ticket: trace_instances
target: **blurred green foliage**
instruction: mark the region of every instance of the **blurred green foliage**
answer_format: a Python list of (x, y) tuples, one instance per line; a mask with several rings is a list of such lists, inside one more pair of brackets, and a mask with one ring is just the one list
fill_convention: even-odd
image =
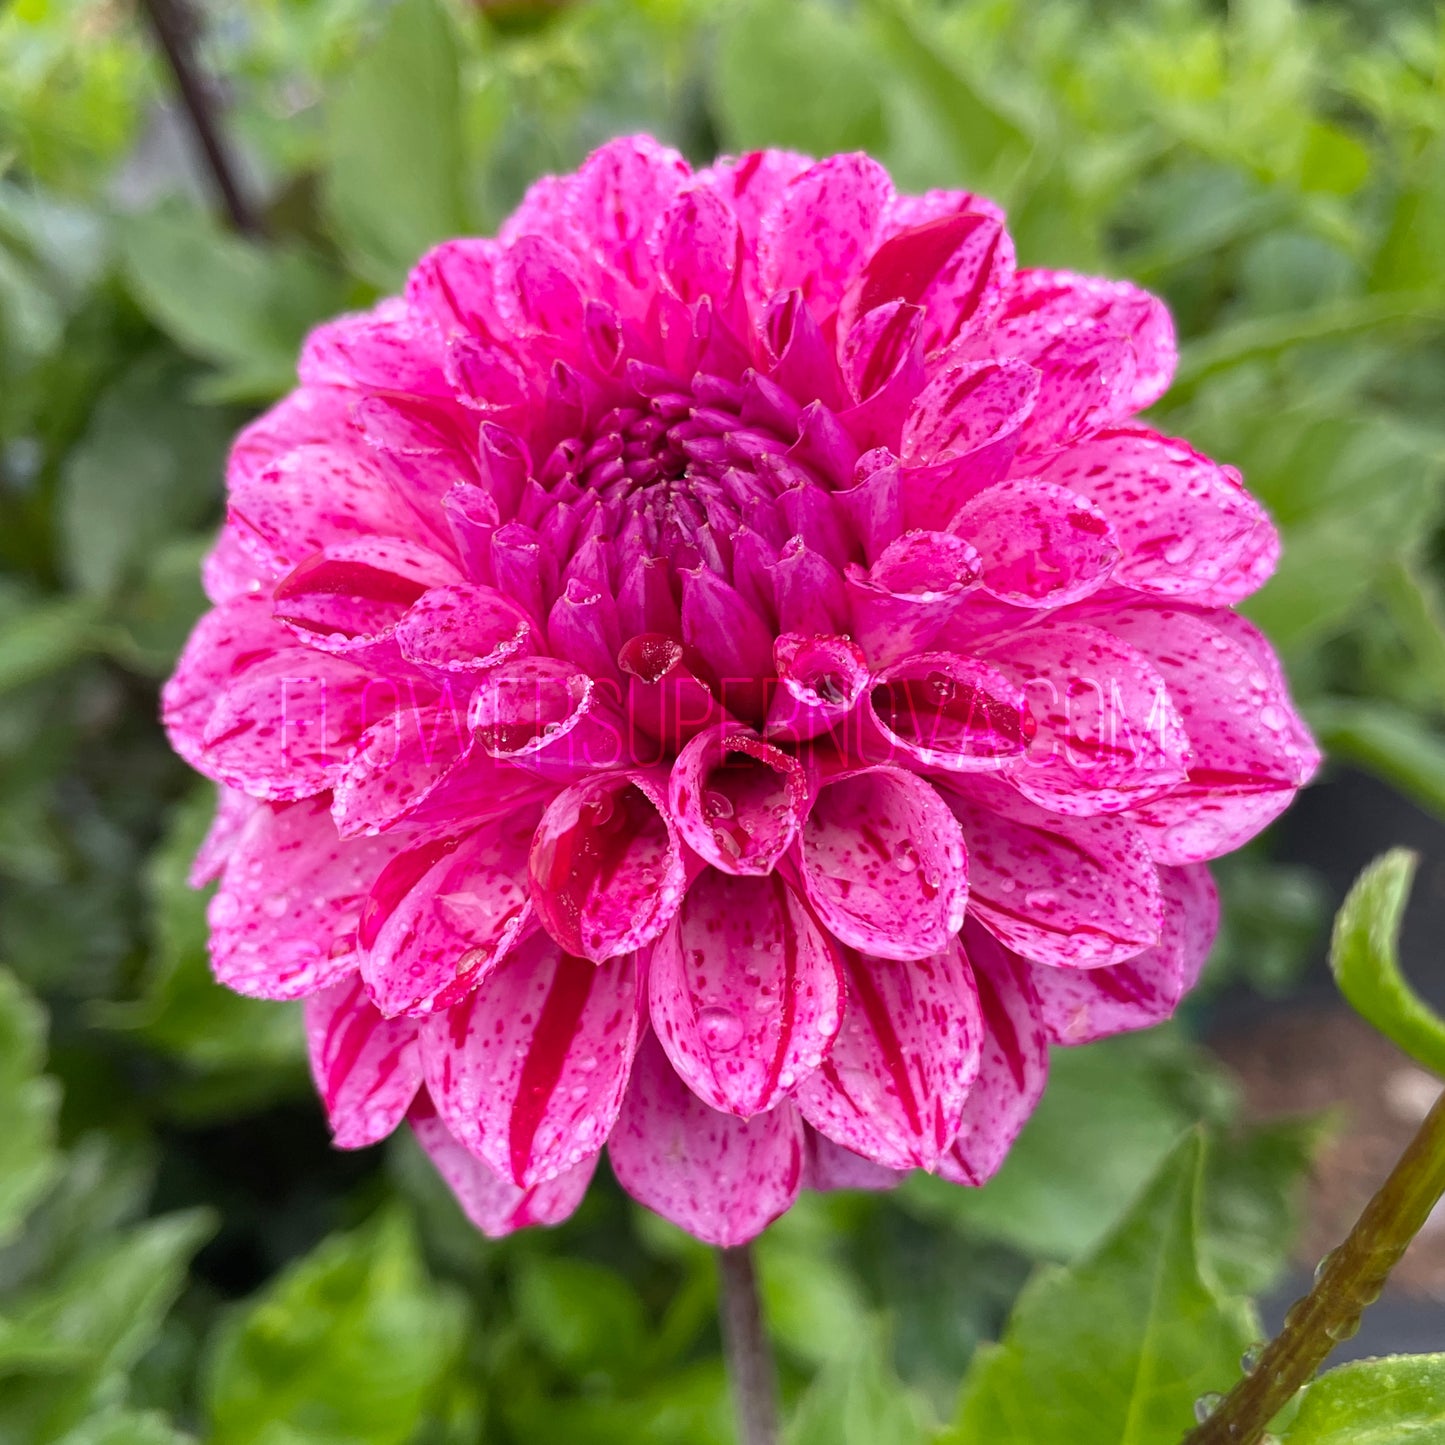
[[(1441, 483), (1445, 446), (1445, 29), (1429, 4), (1263, 0), (597, 0), (487, 12), (444, 0), (213, 0), (199, 39), (268, 236), (239, 238), (220, 219), (136, 7), (118, 0), (11, 0), (0, 18), (0, 951), (0, 1442), (163, 1445), (195, 1436), (225, 1442), (719, 1442), (732, 1439), (707, 1251), (633, 1208), (604, 1180), (563, 1230), (490, 1244), (475, 1235), (408, 1138), (360, 1157), (331, 1154), (307, 1085), (295, 1011), (228, 996), (206, 973), (204, 899), (183, 882), (210, 800), (169, 754), (155, 724), (155, 692), (202, 603), (195, 568), (219, 514), (225, 441), (251, 409), (286, 390), (306, 327), (396, 285), (419, 250), (443, 235), (492, 228), (537, 173), (571, 166), (608, 135), (648, 128), (695, 158), (759, 144), (872, 151), (905, 187), (973, 186), (1006, 202), (1023, 261), (1132, 276), (1168, 298), (1185, 344), (1180, 376), (1156, 423), (1241, 467), (1285, 531), (1280, 574), (1252, 603), (1328, 746), (1445, 816), (1445, 559)], [(950, 1419), (950, 1440), (1000, 1439), (995, 1414), (1043, 1408), (1029, 1360), (1100, 1359), (1099, 1391), (1135, 1423), (1069, 1439), (1152, 1441), (1246, 1337), (1233, 1296), (1267, 1287), (1286, 1259), (1315, 1126), (1240, 1129), (1231, 1088), (1177, 1029), (1058, 1056), (1053, 1090), (996, 1184), (972, 1195), (920, 1179), (893, 1197), (810, 1197), (762, 1241), (759, 1267), (781, 1355), (791, 1444), (916, 1442)], [(1267, 839), (1220, 870), (1228, 907), (1217, 975), (1284, 989), (1317, 937), (1324, 904), (1312, 875), (1272, 861)], [(1288, 1440), (1351, 1440), (1363, 1380), (1315, 1387)], [(1190, 1335), (1109, 1336), (1104, 1318), (1133, 1312), (1150, 1270)], [(1402, 1421), (1439, 1425), (1439, 1368), (1425, 1361), (1398, 1385)], [(1143, 1356), (1180, 1365), (1151, 1404), (1132, 1403), (1125, 1372)], [(1013, 1300), (1037, 1260), (1050, 1261), (993, 1352)], [(1179, 1133), (1202, 1120), (1211, 1140), (1203, 1165)]]

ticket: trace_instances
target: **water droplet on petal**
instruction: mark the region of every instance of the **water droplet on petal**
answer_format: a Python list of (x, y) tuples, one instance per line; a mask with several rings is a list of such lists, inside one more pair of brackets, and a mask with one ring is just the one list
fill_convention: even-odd
[(907, 873), (916, 871), (919, 866), (920, 860), (918, 850), (910, 840), (904, 839), (897, 844), (894, 850), (893, 862), (900, 872)]
[(712, 1053), (725, 1053), (737, 1048), (743, 1040), (745, 1029), (743, 1022), (736, 1012), (724, 1005), (708, 1005), (700, 1009), (696, 1018), (696, 1025), (704, 1046)]

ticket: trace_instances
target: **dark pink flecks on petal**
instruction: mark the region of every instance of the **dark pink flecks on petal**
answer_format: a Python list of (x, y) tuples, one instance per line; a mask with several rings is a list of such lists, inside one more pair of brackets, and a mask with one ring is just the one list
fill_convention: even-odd
[(810, 801), (808, 782), (802, 762), (742, 730), (711, 728), (698, 734), (680, 753), (671, 771), (668, 798), (672, 817), (684, 841), (712, 866), (734, 874), (764, 874), (770, 872), (796, 836)]
[(633, 951), (657, 937), (679, 906), (685, 878), (681, 841), (667, 812), (665, 783), (650, 774), (631, 772), (600, 776), (569, 787), (551, 802), (537, 829), (530, 856), (531, 895), (540, 920), (554, 939), (569, 952), (595, 961)]
[(218, 980), (236, 991), (253, 997), (291, 999), (315, 992), (356, 971), (356, 934), (362, 906), (372, 881), (397, 849), (386, 839), (339, 840), (323, 797), (284, 806), (259, 808), (240, 834), (208, 910), (212, 967)]
[(202, 888), (219, 876), (252, 815), (265, 805), (234, 789), (221, 787), (216, 790), (216, 808), (212, 822), (188, 873), (187, 881), (192, 888)]
[(846, 574), (846, 588), (851, 617), (851, 630), (875, 668), (926, 648), (948, 623), (960, 614), (982, 571), (979, 554), (967, 540), (947, 533), (914, 530), (889, 543), (867, 571), (850, 564)]
[(869, 697), (869, 716), (875, 730), (873, 753), (888, 761), (950, 771), (995, 770), (1024, 755), (1036, 730), (1023, 689), (981, 659), (943, 652), (915, 654), (876, 673)]
[(682, 1080), (710, 1107), (748, 1117), (773, 1107), (822, 1062), (840, 1025), (842, 981), (834, 945), (826, 939), (778, 874), (758, 879), (736, 878), (708, 869), (693, 883), (671, 925), (654, 946), (649, 979), (652, 1028)]
[(398, 857), (379, 878), (368, 899), (361, 922), (361, 972), (373, 1001), (384, 1014), (425, 1013), (447, 1006), (472, 987), (518, 944), (532, 918), (527, 885), (527, 858), (539, 809), (534, 808), (483, 826), (460, 841), (428, 844)]
[(968, 923), (962, 938), (980, 1001), (983, 1029), (979, 1072), (970, 1089), (958, 1135), (938, 1164), (939, 1175), (955, 1183), (980, 1186), (997, 1172), (1013, 1142), (1043, 1095), (1048, 1073), (1048, 1036), (1042, 1024), (1028, 966), (1005, 951), (991, 936)]
[(1066, 1045), (1086, 1043), (1122, 1032), (1150, 1027), (1168, 1018), (1196, 980), (1217, 932), (1219, 911), (1217, 892), (1205, 866), (1193, 865), (1182, 868), (1160, 868), (1160, 883), (1164, 907), (1161, 939), (1154, 947), (1123, 964), (1085, 971), (1036, 964), (1029, 970), (1042, 1024), (1055, 1042)]
[[(765, 735), (784, 740), (804, 740), (826, 734), (847, 734), (849, 718), (868, 687), (870, 675), (865, 656), (856, 643), (844, 636), (804, 636), (784, 633), (774, 643), (774, 665), (779, 684), (773, 696)], [(837, 738), (845, 756), (851, 749), (842, 736)]]
[(598, 964), (564, 954), (547, 936), (536, 933), (468, 997), (424, 1026), (422, 1051), (428, 1091), (452, 1133), (500, 1176), (522, 1187), (559, 1176), (601, 1148), (616, 1119), (637, 1043), (642, 1014), (637, 963), (630, 954)]
[(943, 790), (961, 826), (970, 850), (970, 914), (1012, 950), (1033, 961), (1066, 968), (1091, 969), (1120, 963), (1151, 948), (1158, 940), (1163, 916), (1157, 871), (1140, 832), (1123, 818), (1106, 816), (1074, 819), (1041, 813), (1034, 825), (1005, 818), (968, 800), (965, 791)]
[(314, 328), (304, 343), (296, 371), (304, 387), (336, 386), (363, 392), (399, 392), (410, 395), (446, 398), (449, 392), (440, 367), (439, 332), (412, 314), (409, 307), (399, 298), (385, 298), (369, 312), (344, 315)]
[(364, 1148), (390, 1135), (404, 1118), (422, 1081), (421, 1058), (416, 1025), (408, 1020), (386, 1019), (370, 1004), (359, 976), (343, 980), (306, 999), (305, 1018), (309, 1059), (316, 1086), (326, 1108), (337, 1148)]
[(848, 951), (846, 964), (847, 1004), (843, 1026), (826, 1061), (798, 1088), (795, 1101), (806, 1122), (835, 1142), (888, 1169), (935, 1168), (959, 1130), (970, 1087), (979, 1071), (982, 1025), (977, 991), (959, 940), (952, 937), (938, 954), (905, 962), (874, 958)]
[(472, 678), (489, 669), (535, 650), (533, 628), (524, 610), (495, 589), (471, 584), (455, 584), (430, 589), (418, 598), (396, 627), (396, 639), (402, 658), (440, 681), (449, 677)]
[(882, 766), (846, 774), (821, 785), (800, 838), (801, 879), (822, 923), (844, 943), (884, 958), (909, 960), (939, 951), (962, 924), (967, 896), (967, 855), (962, 833), (947, 806), (927, 781), (899, 768)]
[(574, 1213), (584, 1197), (596, 1167), (597, 1155), (583, 1160), (558, 1177), (524, 1190), (498, 1175), (454, 1138), (424, 1094), (414, 1105), (409, 1120), (415, 1136), (455, 1196), (467, 1218), (486, 1236), (497, 1239), (524, 1227), (557, 1225)]
[(676, 1074), (657, 1040), (648, 1034), (639, 1049), (622, 1111), (607, 1148), (616, 1179), (637, 1201), (707, 1243), (728, 1248), (748, 1242), (791, 1206), (799, 1190), (803, 1166), (803, 1125), (791, 1103), (785, 1100), (772, 1109), (747, 1120), (711, 1109), (693, 1094)]

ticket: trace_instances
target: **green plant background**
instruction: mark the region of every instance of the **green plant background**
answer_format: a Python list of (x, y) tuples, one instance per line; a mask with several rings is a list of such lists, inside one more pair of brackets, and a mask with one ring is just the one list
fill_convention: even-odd
[[(219, 516), (225, 444), (244, 418), (290, 385), (299, 338), (318, 319), (395, 287), (421, 249), (446, 235), (490, 230), (537, 173), (572, 167), (602, 138), (647, 128), (695, 158), (762, 144), (873, 152), (904, 187), (971, 186), (1006, 202), (1022, 260), (1133, 277), (1168, 298), (1184, 343), (1179, 379), (1156, 423), (1241, 467), (1284, 529), (1284, 563), (1248, 609), (1281, 648), (1298, 696), (1328, 748), (1445, 815), (1445, 678), (1440, 466), (1445, 456), (1445, 20), (1427, 4), (1057, 0), (596, 0), (491, 13), (433, 0), (219, 0), (206, 4), (201, 44), (270, 238), (243, 241), (219, 223), (140, 17), (128, 0), (12, 0), (0, 13), (0, 1414), (0, 1445), (162, 1445), (191, 1437), (234, 1445), (731, 1441), (708, 1251), (630, 1205), (605, 1179), (565, 1227), (490, 1244), (472, 1231), (408, 1138), (354, 1156), (332, 1152), (306, 1077), (296, 1010), (228, 996), (207, 975), (203, 900), (183, 882), (210, 800), (168, 751), (155, 721), (157, 687), (203, 603), (195, 570)], [(1057, 1055), (1050, 1094), (999, 1179), (979, 1193), (918, 1179), (893, 1197), (809, 1196), (760, 1243), (760, 1270), (780, 1356), (790, 1445), (1014, 1442), (1165, 1445), (1192, 1424), (1194, 1400), (1230, 1385), (1257, 1325), (1242, 1298), (1272, 1286), (1286, 1261), (1318, 1122), (1244, 1128), (1229, 1079), (1190, 1039), (1186, 1025)], [(1272, 859), (1268, 838), (1220, 869), (1229, 914), (1207, 984), (1286, 990), (1324, 922), (1319, 880)], [(1333, 1377), (1288, 1430), (1289, 1442), (1445, 1440), (1440, 1365), (1427, 1360)], [(1366, 1437), (1360, 1399), (1389, 1398), (1405, 1426)]]

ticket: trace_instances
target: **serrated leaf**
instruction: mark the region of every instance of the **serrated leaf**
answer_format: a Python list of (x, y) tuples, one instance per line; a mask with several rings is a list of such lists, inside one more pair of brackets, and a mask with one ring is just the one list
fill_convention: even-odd
[(1371, 1359), (1345, 1365), (1323, 1374), (1303, 1391), (1299, 1411), (1281, 1437), (1281, 1445), (1441, 1445), (1445, 1440), (1445, 1353)]
[(432, 244), (467, 230), (461, 189), (465, 166), (457, 43), (447, 14), (437, 0), (401, 0), (387, 14), (380, 35), (351, 68), (327, 106), (328, 166), (324, 179), (324, 199), (339, 236), (361, 270), (379, 285), (395, 286), (418, 256)]
[(332, 1236), (283, 1273), (221, 1328), (208, 1369), (204, 1392), (214, 1445), (248, 1445), (292, 1437), (317, 1445), (401, 1445), (412, 1438), (451, 1371), (462, 1336), (466, 1310), (457, 1295), (430, 1281), (404, 1215), (391, 1211), (356, 1233)]
[(1401, 972), (1398, 954), (1399, 931), (1417, 864), (1417, 855), (1405, 849), (1394, 849), (1378, 858), (1361, 873), (1336, 916), (1329, 961), (1338, 987), (1355, 1011), (1419, 1063), (1445, 1078), (1445, 1023), (1415, 993)]
[(1223, 1299), (1201, 1271), (1198, 1234), (1203, 1141), (1193, 1132), (1176, 1147), (1124, 1220), (1094, 1255), (1069, 1269), (1046, 1268), (1024, 1289), (1000, 1344), (980, 1352), (966, 1377), (957, 1422), (943, 1440), (949, 1445), (1150, 1445), (1179, 1439), (1192, 1425), (1194, 1401), (1237, 1377), (1241, 1353), (1257, 1333), (1249, 1311), (1240, 1303)]

